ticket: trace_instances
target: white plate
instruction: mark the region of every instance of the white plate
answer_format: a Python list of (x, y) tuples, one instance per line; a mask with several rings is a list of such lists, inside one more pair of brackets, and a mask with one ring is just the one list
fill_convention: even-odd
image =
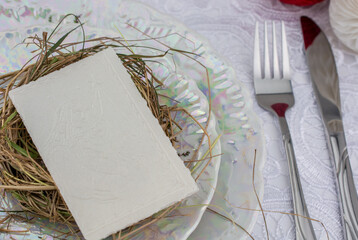
[[(164, 218), (132, 237), (131, 239), (167, 238), (180, 239), (186, 239), (198, 224), (207, 206), (213, 197), (214, 191), (211, 186), (216, 186), (221, 156), (214, 158), (197, 181), (200, 191), (196, 194), (184, 200), (180, 207)], [(148, 64), (159, 79), (163, 80), (164, 86), (157, 91), (166, 96), (159, 99), (161, 104), (172, 105), (177, 105), (184, 108), (204, 126), (209, 120), (209, 104), (207, 98), (198, 88), (194, 81), (184, 75), (176, 74), (172, 57), (169, 53), (167, 56), (154, 59), (148, 58)], [(0, 56), (8, 61), (0, 67), (0, 72), (9, 72), (20, 68), (29, 59), (34, 55), (30, 52), (35, 48), (22, 45), (15, 46), (28, 36), (36, 34), (41, 35), (43, 31), (51, 32), (56, 25), (52, 23), (39, 23), (45, 19), (39, 19), (31, 15), (21, 14), (25, 16), (19, 18), (19, 22), (11, 23), (12, 18), (6, 19), (0, 19), (3, 27), (8, 27), (0, 32), (0, 41), (1, 47)], [(179, 112), (171, 116), (184, 128), (177, 138), (179, 146), (177, 150), (186, 159), (191, 159), (193, 153), (198, 147), (203, 134), (202, 129), (190, 118), (186, 114)], [(58, 231), (63, 232), (69, 231), (65, 225), (49, 223), (46, 219), (37, 218), (32, 224), (18, 223), (11, 227), (19, 230), (30, 227), (30, 231), (24, 239), (52, 238), (49, 236), (59, 236)], [(94, 27), (86, 24), (86, 37), (90, 39), (101, 36), (119, 36), (118, 32), (108, 29)], [(55, 41), (78, 25), (68, 18), (56, 34)], [(216, 130), (216, 123), (215, 116), (211, 114), (207, 131), (213, 141), (218, 137)], [(201, 159), (209, 148), (208, 139), (206, 137), (196, 158)], [(70, 35), (66, 41), (71, 42), (82, 40), (82, 32), (79, 30)], [(139, 54), (157, 55), (158, 51), (146, 48), (137, 48)], [(10, 205), (6, 208), (16, 208), (16, 202), (9, 198), (3, 200), (3, 205)], [(212, 149), (213, 156), (221, 153), (220, 140)], [(196, 177), (204, 167), (207, 161), (199, 162), (199, 166), (192, 176)], [(129, 37), (132, 32), (128, 29), (123, 29), (122, 34)], [(116, 48), (116, 52), (123, 53), (127, 51), (123, 48)], [(152, 46), (148, 40), (143, 46)], [(66, 239), (77, 239), (77, 237), (66, 237)], [(57, 23), (56, 17), (50, 19)], [(10, 239), (10, 234), (5, 236)], [(27, 9), (26, 6), (19, 9)], [(82, 47), (80, 43), (78, 50)], [(149, 60), (156, 60), (151, 62)]]
[[(188, 50), (202, 56), (196, 59), (208, 68), (211, 79), (211, 91), (212, 109), (218, 121), (219, 133), (224, 134), (221, 138), (222, 156), (218, 184), (216, 188), (216, 193), (209, 207), (233, 220), (250, 233), (256, 221), (259, 212), (237, 208), (260, 209), (253, 189), (252, 180), (254, 156), (256, 149), (255, 185), (258, 195), (262, 200), (264, 183), (262, 173), (266, 156), (263, 133), (260, 120), (252, 109), (252, 101), (247, 91), (236, 75), (233, 69), (214, 49), (208, 42), (195, 32), (169, 16), (158, 12), (143, 4), (130, 1), (123, 1), (115, 10), (119, 17), (108, 22), (113, 25), (119, 22), (126, 22), (153, 37), (170, 36), (165, 38), (161, 38), (160, 41), (172, 47)], [(212, 239), (238, 239), (243, 238), (248, 235), (239, 228), (216, 214), (206, 211), (199, 225), (189, 239), (193, 240)], [(205, 77), (194, 69), (192, 63), (181, 56), (176, 54), (176, 59), (179, 63), (176, 69), (178, 73), (190, 76), (197, 84), (202, 92), (208, 97), (208, 85), (201, 80)], [(114, 1), (109, 0), (97, 10), (103, 13)], [(121, 27), (127, 27), (123, 23)]]
[[(171, 47), (197, 53), (202, 57), (195, 57), (208, 68), (211, 82), (212, 109), (218, 122), (217, 129), (222, 134), (221, 143), (223, 154), (219, 178), (215, 196), (210, 207), (226, 215), (231, 215), (235, 221), (249, 231), (256, 221), (257, 212), (244, 210), (240, 210), (232, 205), (255, 209), (259, 208), (252, 187), (252, 167), (254, 150), (257, 149), (255, 184), (260, 198), (263, 194), (263, 182), (262, 173), (265, 156), (263, 144), (263, 135), (258, 118), (251, 109), (251, 101), (245, 89), (235, 75), (234, 71), (226, 61), (222, 60), (209, 44), (197, 34), (172, 18), (156, 11), (145, 5), (131, 1), (125, 1), (118, 3), (113, 0), (90, 2), (83, 1), (74, 3), (68, 1), (67, 5), (63, 3), (59, 6), (53, 5), (49, 7), (37, 4), (37, 1), (30, 1), (36, 11), (35, 15), (39, 16), (37, 23), (48, 24), (48, 19), (56, 23), (61, 15), (67, 12), (82, 13), (82, 18), (89, 20), (87, 26), (95, 26), (96, 29), (100, 28), (103, 33), (105, 29), (113, 32), (118, 27), (127, 40), (147, 37), (125, 24), (128, 23), (152, 37), (163, 37), (157, 39)], [(193, 239), (237, 239), (245, 234), (231, 223), (212, 213), (206, 212), (195, 232), (188, 238)], [(195, 89), (197, 85), (202, 93), (209, 97), (205, 74), (195, 61), (191, 61), (179, 54), (173, 53), (165, 62), (170, 65), (170, 69), (184, 78), (190, 89)], [(167, 227), (165, 231), (171, 232), (170, 239), (184, 239), (192, 232), (199, 222), (200, 216), (189, 228), (184, 226), (180, 229)], [(170, 73), (158, 67), (157, 75), (165, 79)], [(148, 42), (158, 48), (167, 49), (162, 45), (152, 40)], [(27, 16), (29, 20), (35, 13), (30, 9)], [(184, 91), (180, 97), (192, 95), (189, 91)], [(0, 15), (0, 21), (8, 21), (16, 23)], [(11, 4), (18, 6), (24, 5), (20, 2), (15, 2)], [(1, 24), (0, 30), (7, 25)], [(206, 206), (201, 206), (201, 213)], [(176, 64), (172, 63), (174, 58)], [(215, 209), (214, 205), (220, 207)]]

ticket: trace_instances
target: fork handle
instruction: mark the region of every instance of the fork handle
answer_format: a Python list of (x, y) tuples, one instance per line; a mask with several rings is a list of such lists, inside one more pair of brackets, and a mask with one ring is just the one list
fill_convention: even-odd
[(294, 213), (301, 216), (294, 216), (296, 227), (296, 240), (316, 240), (315, 232), (314, 232), (307, 207), (305, 201), (302, 189), (294, 151), (288, 126), (286, 119), (283, 115), (282, 117), (279, 117), (279, 121), (284, 145), (288, 162), (290, 179), (293, 198)]
[(330, 142), (329, 141), (331, 152), (335, 165), (337, 177), (338, 189), (341, 205), (341, 209), (343, 221), (344, 239), (347, 240), (354, 240), (358, 239), (358, 199), (357, 192), (354, 181), (351, 167), (347, 150), (345, 137), (343, 131), (341, 132), (329, 134)]

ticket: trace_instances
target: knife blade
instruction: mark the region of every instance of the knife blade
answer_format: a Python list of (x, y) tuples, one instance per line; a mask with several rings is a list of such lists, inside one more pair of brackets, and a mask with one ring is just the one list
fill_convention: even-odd
[(344, 238), (347, 240), (358, 240), (358, 201), (357, 192), (354, 184), (353, 175), (347, 150), (342, 118), (338, 76), (334, 56), (328, 39), (315, 22), (310, 18), (303, 16), (301, 19), (301, 24), (307, 61), (316, 98), (320, 111), (321, 117), (324, 123), (328, 147), (336, 172), (339, 199), (342, 219)]

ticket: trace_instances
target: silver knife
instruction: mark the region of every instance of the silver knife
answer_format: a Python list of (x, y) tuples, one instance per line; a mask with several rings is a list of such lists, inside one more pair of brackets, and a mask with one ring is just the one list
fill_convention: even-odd
[(311, 76), (312, 82), (318, 105), (320, 109), (322, 119), (325, 126), (329, 151), (335, 167), (337, 179), (338, 193), (340, 197), (341, 212), (344, 236), (346, 240), (358, 240), (358, 199), (348, 154), (342, 120), (340, 97), (338, 77), (334, 56), (328, 40), (325, 35), (313, 20), (307, 17), (301, 17), (301, 23), (306, 52), (306, 56)]

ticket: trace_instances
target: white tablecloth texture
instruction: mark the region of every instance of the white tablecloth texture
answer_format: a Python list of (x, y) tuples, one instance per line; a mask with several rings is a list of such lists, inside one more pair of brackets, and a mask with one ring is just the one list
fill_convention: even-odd
[[(252, 72), (253, 45), (255, 21), (275, 21), (279, 30), (278, 21), (285, 20), (288, 38), (293, 88), (296, 102), (293, 108), (288, 111), (287, 116), (290, 128), (306, 201), (312, 218), (317, 219), (323, 223), (327, 230), (331, 240), (339, 240), (343, 239), (341, 222), (339, 216), (338, 199), (335, 184), (335, 177), (328, 153), (323, 127), (315, 100), (304, 53), (303, 42), (299, 19), (301, 15), (306, 15), (314, 19), (326, 34), (331, 43), (336, 59), (339, 75), (344, 127), (348, 144), (348, 149), (354, 173), (356, 186), (358, 182), (358, 56), (345, 47), (334, 34), (329, 22), (328, 1), (309, 7), (300, 7), (283, 4), (277, 0), (140, 0), (156, 9), (171, 15), (206, 37), (221, 55), (230, 61), (237, 73), (238, 78), (250, 91), (254, 99)], [(261, 109), (255, 102), (254, 109), (262, 120), (266, 140), (267, 156), (264, 173), (265, 185), (264, 196), (262, 200), (264, 210), (292, 212), (292, 198), (288, 172), (288, 168), (277, 119), (271, 114)], [(295, 229), (293, 217), (288, 215), (275, 213), (266, 213), (269, 235), (270, 239), (295, 239)], [(263, 219), (260, 215), (252, 233), (254, 239), (266, 239), (266, 232)], [(320, 223), (314, 223), (314, 227), (318, 239), (327, 239), (326, 232)]]

